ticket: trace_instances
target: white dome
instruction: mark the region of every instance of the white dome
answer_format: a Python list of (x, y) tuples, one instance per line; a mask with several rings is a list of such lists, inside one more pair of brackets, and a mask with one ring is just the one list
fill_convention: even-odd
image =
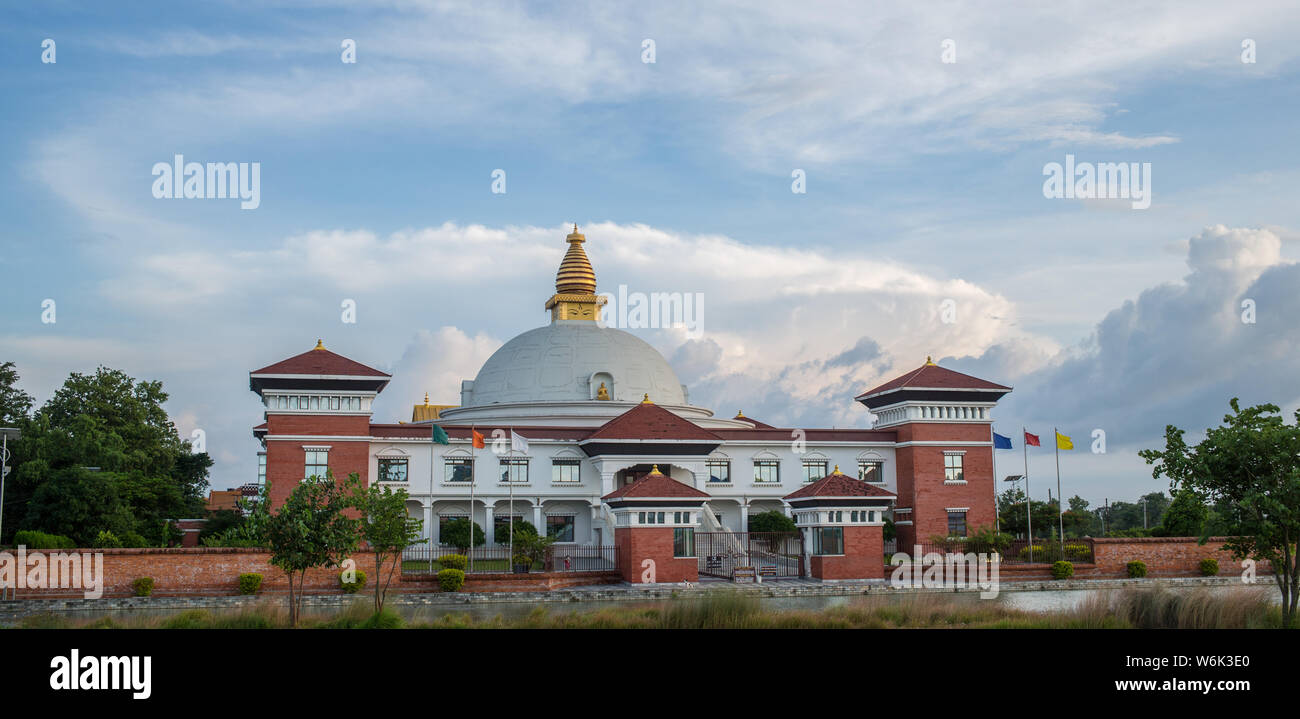
[(507, 342), (486, 361), (475, 379), (463, 407), (478, 407), (492, 404), (538, 401), (590, 401), (595, 399), (600, 383), (605, 382), (611, 400), (629, 402), (640, 401), (646, 393), (657, 404), (686, 405), (686, 396), (679, 380), (666, 360), (648, 343), (625, 331), (599, 326), (595, 322), (558, 320), (549, 325), (528, 331)]

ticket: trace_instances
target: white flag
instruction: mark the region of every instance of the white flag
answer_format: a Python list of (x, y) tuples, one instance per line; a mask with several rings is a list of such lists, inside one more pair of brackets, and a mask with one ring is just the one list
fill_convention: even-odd
[(517, 434), (511, 429), (511, 449), (514, 451), (518, 451), (527, 454), (529, 448), (527, 439)]

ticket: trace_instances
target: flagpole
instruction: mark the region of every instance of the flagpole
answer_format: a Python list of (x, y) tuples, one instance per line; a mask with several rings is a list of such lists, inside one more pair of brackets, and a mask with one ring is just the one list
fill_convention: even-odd
[[(508, 475), (510, 479), (509, 488), (509, 527), (508, 550), (508, 561), (507, 566), (513, 567), (514, 562), (513, 555), (513, 491), (514, 481), (513, 476)], [(512, 451), (514, 442), (514, 432), (513, 427), (510, 428), (512, 443)], [(512, 466), (508, 471), (512, 471)]]
[(1059, 458), (1060, 446), (1059, 431), (1054, 426), (1054, 442), (1056, 450), (1056, 466), (1058, 489), (1058, 523), (1060, 535), (1061, 559), (1065, 558), (1064, 543), (1063, 518), (1063, 496), (1061, 489)]
[(1000, 513), (998, 501), (997, 485), (998, 477), (996, 469), (996, 457), (997, 445), (996, 434), (991, 423), (990, 428), (992, 444), (992, 450), (993, 487), (994, 493), (995, 521), (994, 533), (995, 531), (995, 536), (1000, 533)]
[(1022, 440), (1024, 459), (1024, 475), (1026, 486), (1027, 524), (1028, 554), (1029, 563), (1033, 563), (1033, 547), (1032, 524), (1032, 501), (1030, 493), (1030, 480), (1027, 462), (1027, 448), (1028, 444), (1027, 437), (1027, 429), (1022, 425)]
[(475, 504), (476, 464), (476, 452), (475, 441), (476, 427), (472, 423), (471, 428), (471, 486), (469, 510), (469, 519), (470, 525), (469, 529), (468, 570), (472, 574), (473, 563), (474, 535), (475, 521), (474, 514)]

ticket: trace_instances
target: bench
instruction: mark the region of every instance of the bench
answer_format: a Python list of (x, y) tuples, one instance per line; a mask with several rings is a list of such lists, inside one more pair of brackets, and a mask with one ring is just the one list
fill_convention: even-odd
[(732, 578), (734, 582), (757, 582), (757, 575), (754, 567), (736, 567), (733, 571), (733, 576)]
[(765, 565), (759, 568), (759, 576), (766, 577), (772, 577), (774, 578), (778, 576), (776, 565)]

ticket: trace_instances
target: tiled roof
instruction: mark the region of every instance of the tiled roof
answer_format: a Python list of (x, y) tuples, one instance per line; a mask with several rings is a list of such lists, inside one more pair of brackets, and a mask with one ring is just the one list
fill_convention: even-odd
[(837, 471), (795, 491), (783, 498), (787, 500), (820, 497), (896, 497), (894, 493), (877, 486), (843, 474)]
[[(553, 439), (577, 441), (586, 438), (591, 432), (591, 428), (572, 427), (538, 426), (534, 427), (524, 426), (498, 426), (480, 425), (474, 427), (441, 425), (450, 439), (461, 440), (470, 440), (472, 428), (484, 436), (487, 442), (491, 442), (493, 429), (501, 429), (508, 433), (512, 429), (520, 435), (528, 439)], [(412, 424), (408, 423), (390, 424), (371, 423), (370, 428), (371, 436), (378, 438), (414, 438), (431, 439), (431, 426), (427, 424)]]
[[(822, 442), (828, 441), (839, 442), (894, 442), (897, 434), (891, 430), (879, 430), (844, 428), (842, 429), (803, 429), (804, 436), (807, 441)], [(753, 429), (715, 429), (711, 430), (718, 438), (729, 441), (740, 440), (764, 440), (788, 442), (792, 440), (792, 428), (755, 428)]]
[(958, 389), (997, 390), (1010, 391), (1011, 388), (928, 363), (901, 376), (866, 391), (859, 395), (856, 399), (860, 399), (887, 391), (905, 388), (912, 389)]
[(654, 471), (633, 483), (621, 487), (606, 495), (601, 499), (660, 498), (709, 498), (709, 494), (665, 475), (657, 471)]
[(740, 420), (752, 424), (755, 428), (764, 429), (773, 429), (773, 426), (749, 417), (743, 415), (743, 413), (738, 412), (734, 419)]
[(293, 375), (349, 376), (368, 377), (390, 377), (390, 375), (367, 366), (326, 349), (321, 348), (308, 351), (254, 371), (250, 374)]
[(588, 437), (589, 440), (690, 440), (721, 441), (719, 436), (692, 423), (657, 405), (646, 402), (637, 405), (633, 408), (604, 424)]

